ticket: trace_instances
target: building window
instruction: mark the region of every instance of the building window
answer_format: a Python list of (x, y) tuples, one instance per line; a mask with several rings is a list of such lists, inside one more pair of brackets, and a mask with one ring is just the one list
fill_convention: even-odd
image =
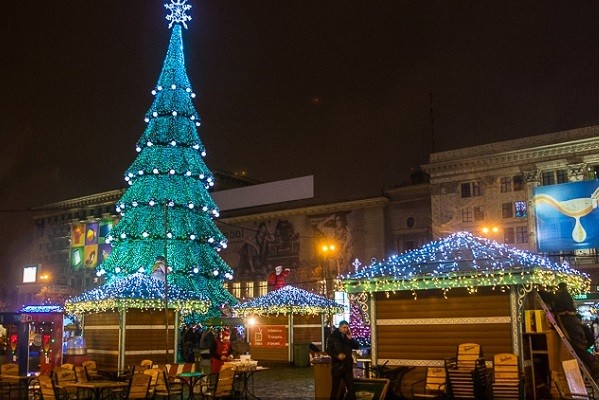
[(514, 244), (515, 238), (514, 232), (514, 228), (504, 228), (504, 244)]
[(567, 170), (557, 170), (556, 173), (556, 179), (558, 183), (565, 183), (569, 181), (568, 178)]
[(528, 243), (528, 230), (526, 226), (519, 226), (521, 227), (516, 227), (516, 242), (519, 243)]
[(254, 296), (254, 281), (244, 282), (245, 288), (245, 297), (248, 298), (253, 298)]
[(469, 182), (461, 184), (461, 197), (464, 198), (480, 196), (482, 195), (482, 189), (479, 182)]
[(518, 175), (513, 177), (513, 190), (516, 191), (520, 191), (524, 189), (524, 184), (522, 175)]
[(233, 282), (232, 287), (232, 295), (239, 299), (240, 297), (241, 299), (241, 282)]
[(483, 221), (484, 219), (484, 207), (482, 206), (476, 206), (478, 207), (474, 207), (474, 220), (477, 221)]
[(502, 177), (500, 181), (501, 185), (501, 191), (502, 193), (509, 192), (512, 190), (512, 181), (510, 177)]
[(502, 218), (513, 218), (513, 207), (512, 203), (503, 203), (502, 206)]
[(514, 203), (515, 213), (515, 217), (518, 218), (523, 218), (527, 217), (527, 203), (524, 201), (517, 201)]
[(542, 172), (542, 185), (546, 186), (547, 185), (552, 185), (558, 183), (564, 183), (568, 182), (568, 177), (567, 170), (555, 170), (551, 171), (546, 171)]
[(416, 248), (416, 243), (412, 240), (407, 240), (409, 241), (404, 241), (404, 249), (402, 250), (407, 251), (412, 250)]
[(544, 186), (551, 185), (555, 184), (555, 179), (553, 171), (546, 171), (542, 173), (542, 185)]
[(414, 217), (411, 216), (407, 218), (406, 224), (408, 228), (412, 228), (414, 226), (415, 222)]
[(473, 222), (473, 213), (471, 208), (470, 207), (462, 209), (462, 222)]
[(258, 286), (258, 297), (261, 296), (263, 296), (267, 294), (267, 281), (259, 281)]
[(589, 180), (599, 179), (599, 165), (593, 165), (588, 167), (588, 174)]

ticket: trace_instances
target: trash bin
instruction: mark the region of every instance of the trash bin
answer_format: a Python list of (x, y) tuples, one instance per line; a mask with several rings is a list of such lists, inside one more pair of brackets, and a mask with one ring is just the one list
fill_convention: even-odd
[(309, 343), (293, 343), (293, 362), (296, 367), (307, 367), (309, 364)]

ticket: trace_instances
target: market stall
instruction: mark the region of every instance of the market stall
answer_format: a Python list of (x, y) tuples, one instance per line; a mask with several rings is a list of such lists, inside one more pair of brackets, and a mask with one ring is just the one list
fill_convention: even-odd
[(292, 361), (297, 365), (307, 365), (308, 349), (309, 343), (313, 343), (323, 345), (324, 339), (325, 315), (343, 312), (343, 306), (322, 296), (288, 285), (280, 289), (272, 291), (263, 296), (241, 303), (233, 308), (240, 314), (244, 316), (249, 320), (252, 316), (253, 324), (246, 324), (251, 351), (252, 358), (260, 360), (279, 361)]

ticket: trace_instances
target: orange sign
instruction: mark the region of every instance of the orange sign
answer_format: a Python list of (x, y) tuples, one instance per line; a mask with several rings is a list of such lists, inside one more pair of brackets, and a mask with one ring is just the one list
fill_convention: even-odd
[(257, 325), (250, 330), (250, 342), (251, 346), (266, 348), (283, 348), (287, 347), (288, 327), (284, 325)]

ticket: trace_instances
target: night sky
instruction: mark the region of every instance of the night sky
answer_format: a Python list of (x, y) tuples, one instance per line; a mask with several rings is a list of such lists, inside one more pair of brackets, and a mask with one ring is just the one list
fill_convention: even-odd
[[(251, 177), (265, 182), (314, 174), (316, 196), (324, 201), (377, 196), (384, 189), (409, 181), (411, 170), (426, 162), (432, 152), (599, 124), (599, 3), (595, 1), (558, 2), (536, 1), (470, 1), (332, 0), (190, 0), (192, 21), (184, 32), (187, 71), (196, 94), (195, 105), (204, 123), (199, 133), (208, 151), (206, 162), (211, 170), (244, 171)], [(32, 225), (30, 207), (124, 187), (123, 173), (136, 157), (134, 145), (146, 126), (142, 120), (154, 97), (150, 93), (158, 79), (170, 36), (163, 0), (24, 1), (1, 1), (2, 33), (0, 132), (4, 151), (0, 163), (0, 252), (12, 257), (21, 250), (16, 220)]]

